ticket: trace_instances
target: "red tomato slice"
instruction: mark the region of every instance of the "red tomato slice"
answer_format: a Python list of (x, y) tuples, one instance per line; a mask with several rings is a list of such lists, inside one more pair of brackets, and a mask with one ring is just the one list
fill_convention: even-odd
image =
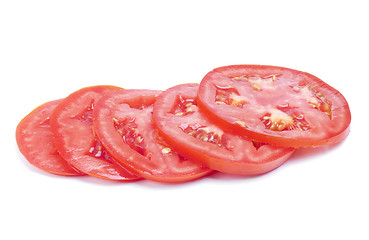
[(125, 166), (133, 171), (137, 172), (146, 179), (162, 182), (183, 182), (193, 180), (201, 177), (212, 171), (209, 169), (193, 163), (187, 160), (173, 151), (171, 147), (159, 136), (152, 119), (153, 104), (161, 91), (149, 90), (127, 90), (110, 94), (102, 98), (96, 103), (93, 115), (94, 125), (99, 138), (106, 149), (114, 158), (118, 163)]
[(62, 100), (55, 100), (41, 105), (35, 109), (24, 118), (21, 121), (18, 125), (16, 131), (16, 139), (20, 151), (29, 162), (36, 167), (53, 174), (69, 176), (84, 175), (84, 174), (75, 169), (66, 162), (60, 155), (54, 145), (49, 123), (50, 115), (57, 105)]
[(333, 144), (343, 140), (348, 135), (351, 118), (349, 106), (342, 94), (318, 78), (310, 74), (291, 69), (273, 66), (251, 65), (236, 65), (217, 68), (207, 74), (201, 82), (198, 94), (199, 105), (205, 110), (210, 117), (219, 123), (247, 136), (253, 140), (286, 147), (300, 147), (315, 146), (327, 144)]
[(211, 122), (203, 112), (198, 110), (196, 97), (198, 89), (198, 84), (185, 84), (173, 87), (162, 93), (158, 98), (154, 106), (154, 120), (163, 137), (176, 151), (182, 155), (207, 166), (212, 169), (233, 174), (252, 175), (266, 173), (282, 165), (294, 152), (294, 148), (286, 148), (276, 147), (265, 144), (255, 143), (239, 135), (231, 133), (219, 127)]
[(73, 166), (82, 172), (95, 177), (105, 179), (111, 180), (130, 181), (139, 179), (140, 177), (123, 167), (119, 166), (112, 161), (112, 157), (106, 151), (94, 133), (92, 119), (92, 114), (95, 102), (105, 94), (112, 92), (120, 91), (123, 89), (113, 86), (94, 86), (81, 89), (73, 93), (59, 103), (53, 112), (50, 118), (50, 124), (54, 137), (54, 141), (57, 148), (62, 157)]

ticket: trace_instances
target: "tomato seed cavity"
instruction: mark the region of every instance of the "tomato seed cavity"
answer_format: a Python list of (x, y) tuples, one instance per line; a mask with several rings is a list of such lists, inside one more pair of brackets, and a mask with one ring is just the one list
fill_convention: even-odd
[(120, 122), (115, 118), (113, 118), (114, 125), (117, 130), (117, 132), (121, 135), (124, 142), (131, 148), (140, 154), (146, 157), (147, 153), (146, 149), (144, 145), (144, 139), (141, 135), (136, 132), (137, 125), (134, 118), (127, 118)]
[(112, 162), (110, 154), (108, 153), (100, 142), (99, 140), (95, 139), (94, 143), (93, 144), (89, 150), (87, 155), (89, 155), (96, 158), (101, 158), (106, 160), (110, 162)]
[(331, 119), (332, 117), (332, 113), (331, 108), (332, 104), (322, 93), (317, 91), (313, 86), (307, 86), (304, 82), (300, 82), (298, 86), (290, 86), (296, 93), (300, 93), (312, 107), (324, 113)]
[(216, 90), (215, 99), (215, 103), (219, 105), (221, 104), (232, 105), (241, 108), (247, 103), (244, 97), (240, 96), (240, 95), (236, 89), (230, 86), (228, 87), (224, 87), (216, 85), (215, 84)]
[(180, 129), (187, 134), (197, 139), (214, 144), (225, 149), (230, 150), (234, 147), (231, 146), (230, 140), (224, 135), (222, 130), (218, 129), (219, 128), (203, 126), (199, 124), (195, 124), (191, 125), (186, 123), (183, 123), (179, 125)]
[(277, 106), (274, 110), (260, 118), (260, 119), (264, 124), (266, 128), (274, 131), (297, 130), (305, 131), (311, 128), (308, 123), (305, 119), (302, 113), (299, 113), (294, 110), (293, 107), (290, 107), (289, 104), (282, 104)]
[(194, 113), (197, 109), (197, 103), (196, 99), (184, 99), (182, 95), (180, 93), (178, 96), (177, 104), (174, 110), (172, 110), (172, 113), (177, 116), (185, 116)]
[(256, 76), (240, 76), (232, 78), (232, 80), (239, 81), (243, 81), (249, 83), (253, 89), (257, 91), (261, 91), (263, 86), (267, 85), (265, 84), (270, 84), (277, 80), (278, 80), (277, 75), (270, 75), (266, 76), (262, 76), (264, 77)]

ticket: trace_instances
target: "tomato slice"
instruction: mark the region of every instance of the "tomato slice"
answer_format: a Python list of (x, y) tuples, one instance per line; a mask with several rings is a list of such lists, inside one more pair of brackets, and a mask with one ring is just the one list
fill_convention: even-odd
[(53, 174), (68, 176), (72, 176), (85, 175), (68, 164), (59, 154), (53, 142), (52, 134), (50, 128), (49, 120), (52, 112), (61, 100), (54, 100), (41, 105), (35, 109), (24, 118), (21, 121), (18, 125), (16, 131), (16, 140), (20, 151), (27, 160), (30, 163), (36, 167)]
[(207, 166), (212, 169), (233, 174), (252, 175), (266, 173), (282, 165), (294, 152), (294, 148), (284, 148), (253, 142), (240, 135), (234, 134), (229, 132), (225, 129), (219, 127), (209, 120), (207, 116), (198, 108), (196, 97), (199, 85), (197, 84), (183, 84), (171, 88), (162, 93), (158, 98), (154, 106), (154, 120), (163, 137), (176, 151), (182, 155)]
[(112, 92), (120, 91), (123, 89), (113, 86), (94, 86), (81, 89), (71, 94), (66, 98), (60, 102), (51, 115), (50, 120), (50, 125), (54, 138), (54, 142), (61, 156), (74, 167), (80, 171), (92, 176), (103, 179), (125, 181), (132, 181), (140, 178), (138, 175), (114, 163), (111, 156), (104, 148), (94, 133), (92, 119), (92, 114), (95, 102), (105, 94)]
[(155, 181), (164, 182), (183, 182), (193, 180), (201, 177), (211, 172), (211, 170), (200, 165), (195, 164), (179, 155), (159, 136), (152, 119), (153, 104), (161, 91), (151, 90), (126, 90), (124, 91), (112, 93), (102, 98), (96, 103), (93, 115), (94, 125), (98, 136), (105, 148), (114, 158), (118, 163), (138, 173), (145, 178)]
[(303, 147), (333, 144), (341, 141), (348, 135), (351, 118), (350, 110), (347, 102), (341, 93), (318, 78), (308, 73), (281, 67), (257, 65), (236, 65), (217, 68), (207, 74), (201, 82), (198, 94), (199, 104), (210, 117), (219, 123), (247, 136), (253, 140), (286, 147)]

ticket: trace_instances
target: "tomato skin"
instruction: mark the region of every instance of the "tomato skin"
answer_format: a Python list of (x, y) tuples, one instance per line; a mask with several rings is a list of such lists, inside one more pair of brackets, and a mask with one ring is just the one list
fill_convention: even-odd
[(53, 139), (49, 123), (49, 118), (52, 112), (61, 100), (55, 100), (43, 104), (38, 107), (21, 120), (16, 129), (16, 138), (19, 150), (23, 154), (27, 161), (36, 167), (53, 174), (65, 176), (80, 176), (84, 174), (71, 166), (61, 157), (53, 143)]
[[(198, 94), (199, 106), (215, 121), (219, 124), (241, 133), (254, 141), (263, 142), (278, 146), (299, 148), (304, 147), (317, 146), (337, 143), (346, 138), (350, 130), (351, 115), (348, 103), (341, 93), (318, 78), (311, 74), (287, 68), (273, 66), (257, 65), (233, 65), (214, 69), (205, 76), (201, 82)], [(287, 131), (283, 129), (279, 131), (268, 129), (262, 124), (260, 120), (264, 115), (256, 112), (263, 112), (264, 108), (272, 106), (281, 106), (277, 104), (290, 104), (290, 108), (297, 112), (298, 111), (306, 115), (304, 120), (310, 128), (302, 131), (296, 130)], [(235, 110), (237, 108), (226, 104), (220, 105), (216, 103), (216, 83), (222, 83), (230, 87), (234, 88), (245, 102), (244, 106)], [(256, 76), (275, 76), (276, 84), (274, 93), (272, 86), (268, 89), (261, 89), (259, 84), (267, 84), (261, 80), (257, 81), (251, 79)], [(320, 109), (314, 104), (323, 103), (322, 106), (326, 105), (328, 110)], [(256, 91), (252, 91), (252, 85)], [(320, 99), (324, 99), (324, 104)], [(255, 104), (253, 107), (250, 103)], [(301, 105), (305, 102), (305, 106)]]
[[(141, 90), (127, 90), (109, 94), (103, 97), (96, 103), (93, 115), (93, 122), (95, 127), (96, 133), (107, 151), (112, 155), (117, 163), (137, 173), (146, 179), (159, 182), (172, 183), (179, 183), (191, 181), (202, 177), (213, 171), (209, 169), (187, 161), (180, 160), (175, 152), (170, 151), (169, 156), (160, 152), (166, 148), (171, 149), (163, 140), (160, 140), (152, 120), (152, 105), (161, 91), (153, 90)], [(130, 133), (130, 136), (124, 135), (119, 131), (126, 128), (120, 128), (126, 122), (133, 125), (135, 130), (129, 129), (135, 133)], [(137, 146), (145, 150), (140, 153), (126, 142), (134, 142), (138, 139), (143, 143), (142, 146)], [(148, 155), (152, 156), (149, 160)]]
[(74, 92), (60, 102), (53, 112), (50, 118), (50, 124), (54, 139), (54, 142), (61, 156), (74, 167), (80, 171), (94, 177), (107, 180), (128, 181), (134, 181), (142, 178), (138, 175), (112, 162), (111, 157), (102, 146), (94, 131), (92, 121), (92, 113), (95, 102), (105, 94), (117, 91), (121, 91), (124, 89), (114, 86), (101, 85), (97, 86), (86, 87)]
[[(228, 132), (227, 130), (216, 125), (201, 110), (196, 108), (196, 95), (198, 88), (198, 84), (183, 84), (171, 88), (162, 93), (158, 98), (154, 106), (154, 121), (162, 136), (177, 152), (193, 161), (197, 162), (215, 170), (231, 174), (250, 175), (254, 175), (266, 173), (275, 169), (283, 164), (294, 152), (294, 148), (283, 148), (264, 145), (257, 149), (252, 142), (236, 134)], [(223, 143), (215, 144), (207, 141), (207, 136), (200, 138), (185, 132), (180, 126), (191, 126), (205, 126), (198, 129), (210, 129), (215, 133), (219, 132), (230, 141), (231, 149), (225, 149), (222, 147)], [(182, 97), (193, 102), (193, 112), (188, 111), (188, 107), (184, 112), (173, 111), (176, 107), (178, 99), (182, 99)], [(215, 139), (214, 134), (209, 139)]]

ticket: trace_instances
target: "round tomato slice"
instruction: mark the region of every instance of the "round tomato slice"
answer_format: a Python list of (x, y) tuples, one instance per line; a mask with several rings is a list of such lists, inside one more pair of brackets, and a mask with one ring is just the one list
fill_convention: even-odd
[(211, 170), (188, 160), (179, 155), (159, 136), (152, 119), (153, 104), (161, 91), (151, 90), (126, 90), (120, 92), (112, 93), (103, 97), (96, 103), (93, 115), (93, 119), (96, 132), (101, 142), (109, 153), (113, 156), (115, 161), (138, 173), (145, 178), (150, 180), (162, 182), (183, 182), (193, 180), (201, 177), (211, 172)]
[(207, 74), (201, 82), (198, 94), (199, 104), (210, 117), (219, 123), (247, 136), (253, 140), (286, 147), (306, 147), (337, 143), (342, 140), (348, 135), (351, 116), (348, 104), (342, 94), (318, 78), (308, 73), (281, 67), (257, 65), (235, 65), (217, 68)]
[(163, 137), (176, 151), (182, 155), (207, 166), (212, 169), (233, 174), (252, 175), (266, 173), (282, 165), (294, 152), (294, 148), (284, 148), (253, 142), (240, 135), (234, 134), (229, 132), (225, 129), (219, 127), (209, 120), (207, 116), (198, 108), (196, 96), (198, 89), (198, 84), (185, 84), (173, 87), (162, 93), (158, 98), (154, 106), (154, 120)]
[(80, 171), (92, 176), (99, 178), (111, 180), (130, 181), (140, 179), (138, 175), (114, 163), (111, 157), (104, 148), (96, 136), (93, 129), (92, 114), (95, 102), (105, 94), (112, 92), (120, 91), (123, 89), (113, 86), (94, 86), (81, 89), (71, 94), (66, 98), (60, 102), (51, 115), (50, 120), (50, 125), (54, 138), (54, 142), (61, 156), (74, 167)]
[(30, 163), (38, 168), (53, 174), (68, 176), (85, 175), (68, 164), (59, 154), (54, 144), (49, 122), (51, 113), (61, 100), (54, 100), (41, 105), (35, 109), (24, 118), (21, 121), (18, 125), (16, 131), (16, 140), (20, 151), (27, 160)]

